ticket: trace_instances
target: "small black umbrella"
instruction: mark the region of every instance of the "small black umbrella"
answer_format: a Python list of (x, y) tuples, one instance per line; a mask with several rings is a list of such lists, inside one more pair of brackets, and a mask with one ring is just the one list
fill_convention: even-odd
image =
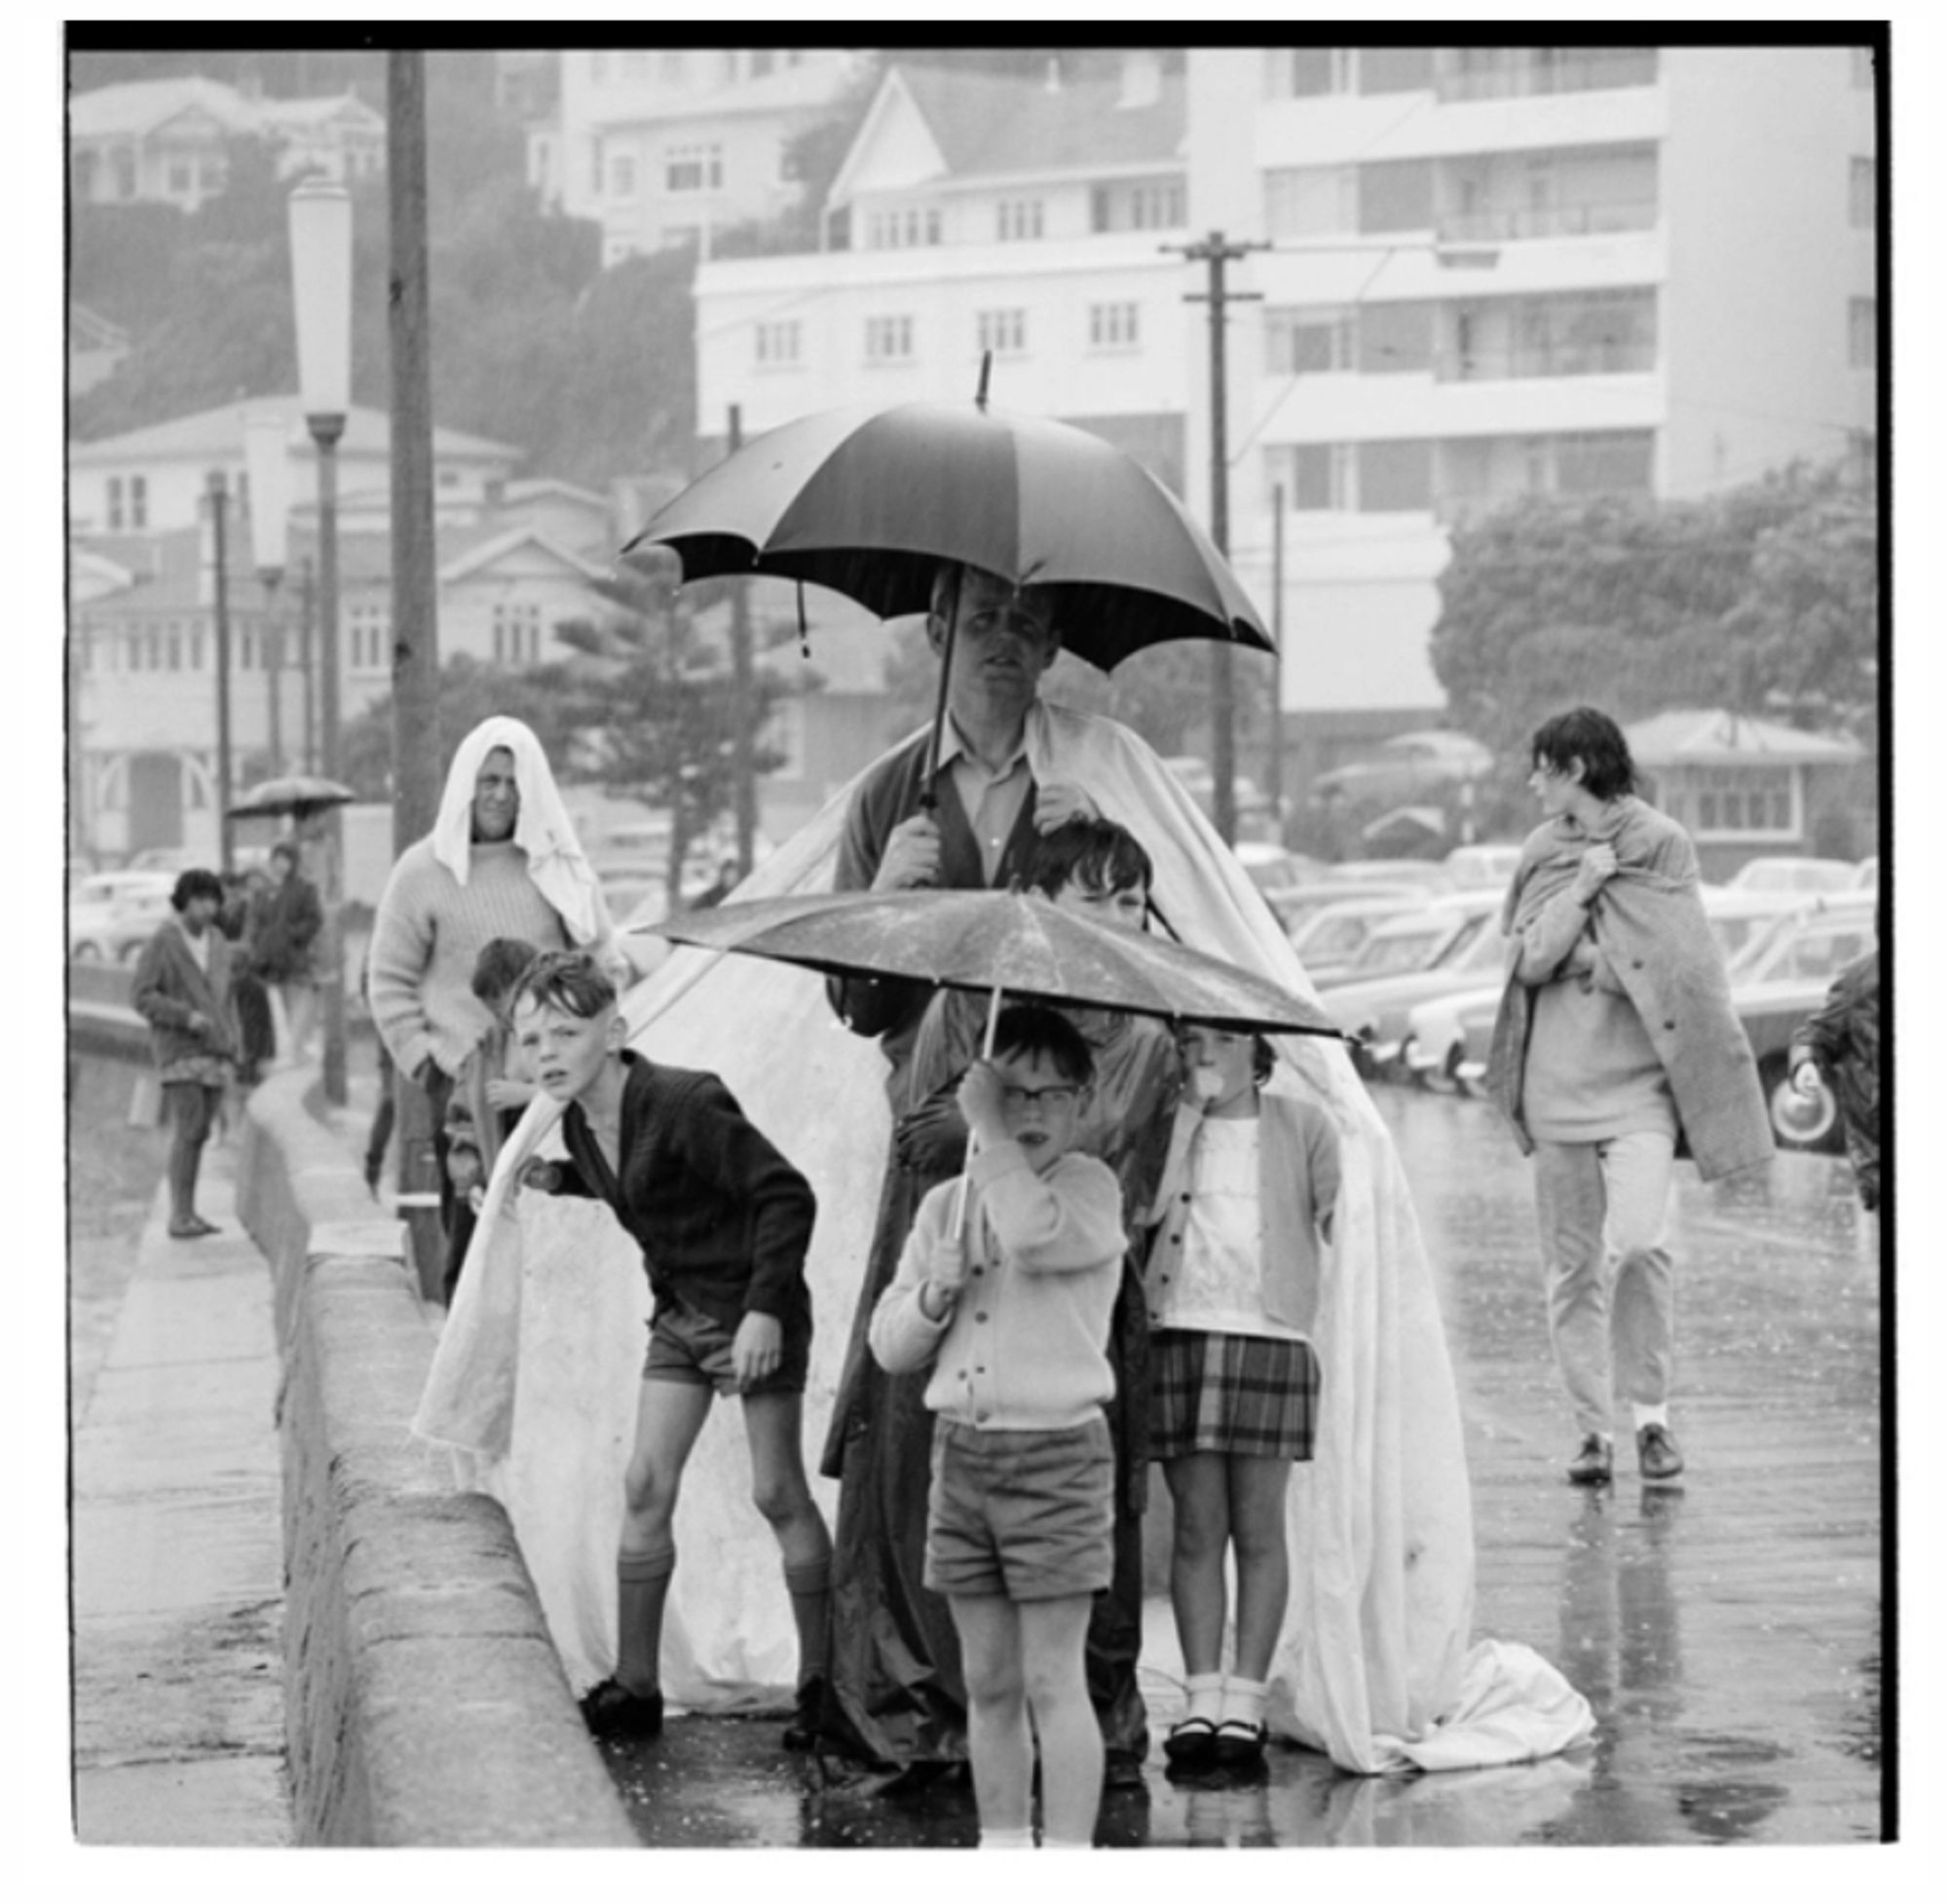
[(238, 798), (227, 810), (230, 818), (288, 816), (302, 823), (327, 807), (354, 803), (357, 798), (356, 791), (342, 783), (317, 776), (300, 774), (277, 777), (258, 784)]

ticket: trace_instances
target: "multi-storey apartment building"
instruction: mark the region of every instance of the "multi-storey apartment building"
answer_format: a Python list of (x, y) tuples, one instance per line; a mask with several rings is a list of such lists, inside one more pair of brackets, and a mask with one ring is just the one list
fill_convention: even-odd
[(860, 56), (837, 49), (682, 49), (562, 52), (557, 110), (529, 131), (529, 176), (546, 205), (602, 225), (604, 263), (691, 242), (707, 251), (711, 233), (774, 216), (796, 202), (800, 188), (785, 163), (788, 140), (822, 117), (860, 67)]
[(1112, 80), (1037, 84), (905, 69), (887, 74), (833, 191), (826, 223), (846, 249), (705, 264), (696, 277), (698, 413), (710, 435), (734, 402), (748, 433), (831, 403), (971, 398), (982, 351), (993, 349), (995, 406), (1068, 417), (1118, 436), (1203, 511), (1210, 506), (1211, 385), (1204, 274), (1165, 247), (1212, 232), (1258, 247), (1229, 266), (1228, 288), (1255, 295), (1226, 309), (1227, 485), (1232, 559), (1270, 615), (1276, 497), (1283, 510), (1284, 702), (1305, 772), (1438, 713), (1443, 700), (1426, 655), (1452, 524), (1517, 494), (1699, 496), (1787, 463), (1869, 451), (1877, 409), (1876, 130), (1872, 64), (1866, 47), (1451, 48), (1191, 48), (1180, 79), (1144, 55)]

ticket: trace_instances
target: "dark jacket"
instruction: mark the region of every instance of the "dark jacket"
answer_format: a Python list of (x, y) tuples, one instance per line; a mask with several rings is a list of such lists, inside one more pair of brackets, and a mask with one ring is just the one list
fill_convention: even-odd
[[(207, 973), (199, 965), (178, 916), (172, 915), (159, 927), (142, 951), (131, 985), (133, 1009), (150, 1024), (153, 1054), (165, 1076), (173, 1063), (200, 1057), (236, 1059), (240, 1042), (231, 1004), (231, 945), (214, 923), (205, 929), (210, 954)], [(201, 1012), (208, 1023), (205, 1030), (190, 1028), (191, 1012)]]
[(253, 969), (258, 976), (275, 984), (308, 980), (313, 974), (313, 946), (323, 926), (323, 914), (316, 886), (293, 871), (278, 885), (266, 892), (252, 910), (248, 932)]
[(1838, 1106), (1861, 1202), (1870, 1211), (1880, 1207), (1881, 1114), (1880, 1109), (1880, 956), (1877, 949), (1851, 964), (1836, 977), (1820, 1009), (1806, 1020), (1793, 1034), (1788, 1062), (1791, 1070), (1810, 1058), (1824, 1073)]
[(561, 1126), (570, 1160), (555, 1165), (551, 1191), (601, 1199), (639, 1244), (657, 1305), (677, 1297), (733, 1331), (746, 1313), (767, 1313), (790, 1326), (809, 1326), (810, 1301), (803, 1268), (817, 1207), (808, 1183), (746, 1117), (724, 1083), (713, 1074), (657, 1064), (626, 1050), (618, 1173), (611, 1173), (579, 1104), (569, 1104)]
[[(878, 873), (889, 836), (899, 824), (920, 812), (929, 734), (923, 731), (874, 765), (853, 795), (839, 845), (834, 891), (866, 891)], [(831, 980), (827, 988), (835, 1010), (856, 1033), (881, 1037), (896, 1077), (900, 1073), (933, 989), (924, 982), (890, 979)], [(980, 848), (949, 774), (937, 774), (938, 806), (935, 813), (941, 834), (941, 888), (977, 891), (986, 886)], [(1005, 890), (1023, 870), (1037, 839), (1032, 817), (1036, 791), (1032, 780), (997, 865), (993, 885)]]

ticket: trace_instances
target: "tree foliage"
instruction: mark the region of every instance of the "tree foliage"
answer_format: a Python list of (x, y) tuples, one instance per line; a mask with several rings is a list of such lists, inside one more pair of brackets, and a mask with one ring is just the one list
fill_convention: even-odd
[(1758, 482), (1693, 503), (1605, 499), (1580, 504), (1526, 498), (1455, 533), (1430, 654), (1456, 725), (1491, 746), (1500, 764), (1495, 794), (1514, 805), (1530, 732), (1547, 715), (1578, 702), (1599, 705), (1626, 724), (1673, 707), (1711, 706), (1815, 728), (1844, 729), (1874, 745), (1874, 693), (1879, 639), (1879, 511), (1873, 492), (1850, 481), (1841, 467), (1795, 466)]

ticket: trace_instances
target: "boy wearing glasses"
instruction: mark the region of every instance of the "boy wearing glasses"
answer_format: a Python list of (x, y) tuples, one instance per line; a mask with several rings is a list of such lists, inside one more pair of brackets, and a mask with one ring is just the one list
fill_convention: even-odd
[(934, 1187), (922, 1201), (895, 1276), (872, 1314), (870, 1348), (888, 1373), (934, 1367), (924, 1400), (936, 1418), (923, 1584), (948, 1598), (960, 1645), (968, 1699), (968, 1744), (984, 1848), (1031, 1847), (1030, 1793), (1039, 1740), (1045, 1846), (1085, 1848), (1092, 1840), (1103, 1777), (1103, 1738), (1088, 1697), (1083, 1648), (1094, 1598), (1112, 1580), (1113, 1453), (1104, 1407), (1116, 1388), (1105, 1345), (1126, 1246), (1120, 1186), (1111, 1169), (1074, 1149), (1094, 1069), (1087, 1042), (1066, 1018), (1042, 1006), (1013, 1006), (999, 1016), (993, 1062), (976, 1062), (961, 1082), (956, 1100), (979, 1147), (965, 1176)]

